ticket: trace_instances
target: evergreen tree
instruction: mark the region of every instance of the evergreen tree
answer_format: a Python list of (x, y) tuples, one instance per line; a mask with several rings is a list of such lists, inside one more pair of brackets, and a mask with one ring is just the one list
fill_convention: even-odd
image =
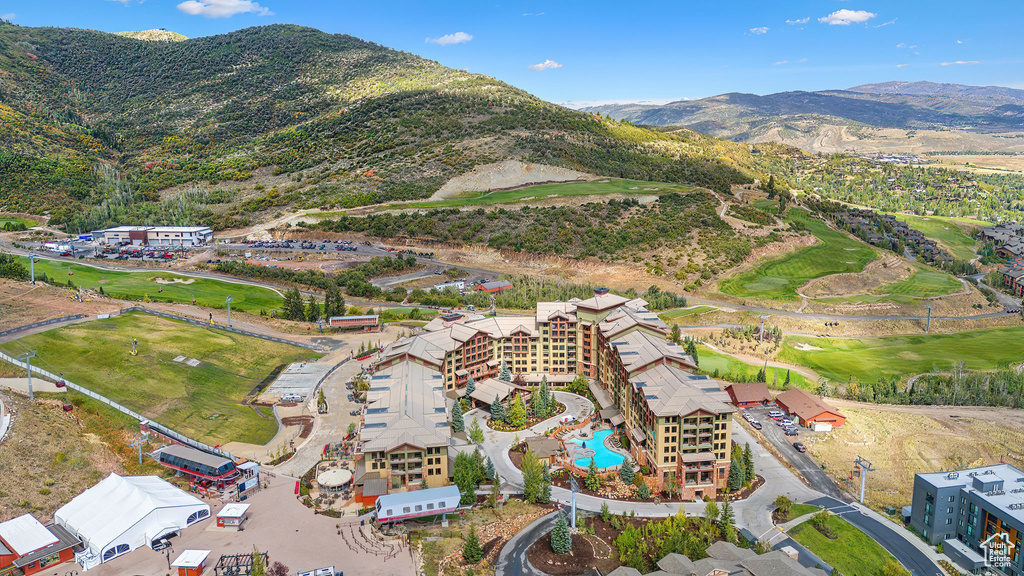
[(508, 382), (511, 382), (513, 377), (510, 369), (506, 361), (502, 359), (498, 374), (498, 379)]
[(587, 473), (584, 479), (584, 484), (586, 488), (592, 491), (596, 491), (602, 486), (602, 480), (595, 462), (593, 458), (591, 458)]
[(739, 462), (732, 460), (727, 482), (727, 486), (730, 491), (738, 490), (743, 487), (745, 481), (742, 468)]
[(283, 313), (285, 318), (291, 320), (296, 320), (300, 321), (305, 319), (305, 307), (300, 293), (297, 288), (293, 288), (285, 293), (283, 305)]
[(725, 540), (731, 543), (736, 543), (736, 536), (735, 527), (733, 526), (734, 518), (730, 503), (729, 498), (726, 498), (722, 505), (719, 517), (719, 527), (722, 535)]
[(254, 545), (252, 555), (252, 561), (249, 573), (250, 576), (266, 576), (266, 562), (264, 557)]
[(491, 417), (492, 421), (497, 422), (504, 422), (506, 416), (504, 406), (496, 393), (495, 398), (490, 407)]
[(538, 415), (543, 418), (549, 415), (552, 404), (552, 397), (546, 377), (547, 376), (543, 376), (539, 391), (541, 406), (541, 413)]
[(545, 464), (543, 468), (541, 489), (538, 504), (545, 504), (551, 501), (551, 479), (549, 467)]
[(307, 301), (305, 313), (306, 320), (310, 322), (315, 322), (321, 318), (320, 304), (311, 293)]
[(485, 471), (485, 475), (486, 479), (490, 480), (494, 480), (496, 477), (496, 469), (494, 463), (488, 456), (486, 460)]
[(677, 323), (673, 325), (670, 331), (669, 339), (670, 341), (679, 344), (681, 336), (681, 331)]
[(482, 444), (484, 441), (484, 434), (482, 429), (479, 424), (478, 420), (474, 418), (469, 428), (469, 438), (471, 443), (478, 444)]
[(464, 541), (462, 553), (463, 559), (470, 564), (478, 564), (482, 558), (483, 552), (479, 540), (475, 531), (475, 527), (471, 525), (468, 537)]
[(482, 467), (478, 467), (474, 457), (469, 454), (463, 452), (458, 454), (455, 460), (453, 472), (453, 482), (458, 487), (461, 494), (461, 498), (460, 503), (464, 505), (474, 504), (476, 501), (476, 487), (484, 475)]
[(692, 357), (695, 364), (699, 365), (699, 360), (698, 353), (695, 340), (688, 337), (686, 347), (686, 354)]
[(752, 452), (749, 443), (746, 443), (743, 452), (743, 468), (746, 481), (753, 482), (755, 478), (754, 462), (752, 456)]
[(789, 390), (791, 383), (791, 377), (790, 370), (787, 369), (786, 376), (783, 385), (783, 389)]
[(463, 432), (465, 429), (465, 425), (461, 406), (459, 402), (455, 402), (453, 406), (451, 418), (452, 427), (454, 432)]
[(531, 450), (527, 450), (523, 457), (522, 466), (524, 493), (524, 498), (527, 502), (538, 503), (543, 503), (544, 481), (544, 466), (534, 455)]
[(476, 387), (475, 379), (471, 376), (468, 376), (466, 387), (465, 386), (466, 397), (468, 397), (475, 391)]
[(570, 531), (569, 524), (564, 514), (559, 513), (551, 534), (551, 546), (553, 551), (557, 554), (563, 555), (571, 553), (572, 547), (572, 537)]
[(649, 499), (652, 495), (652, 491), (646, 482), (643, 482), (638, 486), (636, 495), (638, 499), (643, 500)]
[(527, 419), (526, 416), (526, 411), (521, 396), (517, 393), (514, 398), (511, 406), (506, 417), (506, 422), (511, 426), (515, 428), (521, 428), (525, 427)]
[(766, 186), (766, 191), (768, 195), (768, 199), (774, 199), (777, 193), (777, 185), (775, 180), (774, 175), (770, 175), (769, 180)]
[(628, 485), (633, 483), (635, 473), (632, 465), (630, 460), (626, 459), (623, 463), (619, 470), (619, 475), (622, 482)]

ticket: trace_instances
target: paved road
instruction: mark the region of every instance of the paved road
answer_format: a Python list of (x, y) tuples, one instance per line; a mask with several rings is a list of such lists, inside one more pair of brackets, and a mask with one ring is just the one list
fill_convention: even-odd
[(928, 547), (913, 534), (905, 531), (898, 532), (892, 523), (882, 519), (878, 515), (846, 500), (824, 497), (809, 502), (821, 506), (842, 517), (868, 535), (896, 557), (901, 563), (917, 576), (944, 576), (936, 563), (939, 556), (934, 550)]
[(552, 513), (538, 519), (514, 536), (503, 548), (495, 565), (495, 576), (547, 576), (547, 574), (536, 569), (528, 562), (527, 551), (532, 544), (553, 528), (554, 523), (557, 517), (557, 513)]
[(761, 431), (765, 437), (810, 484), (813, 489), (823, 494), (836, 498), (841, 497), (841, 492), (836, 484), (810, 455), (798, 451), (793, 447), (793, 443), (800, 440), (810, 434), (806, 429), (797, 428), (799, 435), (795, 437), (786, 437), (783, 428), (774, 423), (769, 417), (767, 408), (753, 408), (747, 410), (759, 420), (763, 427)]

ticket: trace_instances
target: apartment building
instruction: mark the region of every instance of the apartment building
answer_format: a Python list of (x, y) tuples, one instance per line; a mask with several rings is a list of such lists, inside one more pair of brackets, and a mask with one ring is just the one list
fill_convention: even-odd
[(516, 374), (532, 380), (541, 374), (563, 382), (579, 373), (593, 380), (592, 390), (610, 400), (632, 440), (630, 449), (639, 464), (651, 467), (651, 476), (661, 482), (676, 481), (685, 497), (713, 497), (728, 479), (733, 407), (715, 380), (692, 373), (697, 367), (681, 346), (666, 341), (668, 326), (647, 309), (643, 299), (630, 299), (599, 290), (592, 299), (539, 303), (533, 318), (511, 317), (484, 318), (457, 322), (432, 322), (423, 334), (399, 340), (385, 347), (373, 369), (370, 396), (357, 450), (362, 457), (357, 468), (357, 485), (361, 474), (387, 478), (391, 489), (412, 485), (425, 477), (430, 487), (447, 480), (449, 447), (454, 445), (445, 415), (471, 376), (477, 383), (495, 378), (503, 361)]
[[(994, 569), (995, 573), (1016, 576), (1024, 575), (1024, 560), (1022, 556), (1022, 534), (1024, 530), (1024, 472), (1008, 463), (948, 472), (915, 474), (910, 525), (934, 546), (942, 541), (944, 552), (971, 573), (984, 568)], [(1007, 552), (1006, 557), (991, 550), (1000, 548)]]

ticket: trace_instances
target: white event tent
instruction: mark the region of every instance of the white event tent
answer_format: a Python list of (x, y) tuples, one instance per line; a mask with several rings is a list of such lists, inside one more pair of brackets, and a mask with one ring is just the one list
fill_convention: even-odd
[(151, 546), (153, 541), (167, 534), (180, 530), (210, 517), (210, 507), (194, 496), (155, 476), (121, 476), (112, 474), (84, 492), (56, 511), (54, 518), (55, 522), (82, 540), (84, 549), (76, 555), (76, 561), (86, 570), (143, 546)]

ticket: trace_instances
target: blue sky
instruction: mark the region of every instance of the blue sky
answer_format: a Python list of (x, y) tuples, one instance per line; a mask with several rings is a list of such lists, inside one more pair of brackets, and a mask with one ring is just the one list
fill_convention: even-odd
[(759, 93), (851, 87), (856, 84), (893, 80), (920, 80), (1024, 87), (1024, 42), (1018, 28), (1024, 21), (1024, 1), (873, 1), (845, 0), (728, 2), (670, 1), (550, 1), (500, 2), (449, 0), (391, 1), (325, 0), (0, 0), (0, 16), (26, 26), (71, 26), (111, 31), (164, 27), (192, 37), (221, 33), (245, 27), (280, 22), (308, 25), (333, 33), (345, 33), (433, 59), (449, 66), (491, 75), (552, 101), (614, 101), (694, 98), (734, 91)]

